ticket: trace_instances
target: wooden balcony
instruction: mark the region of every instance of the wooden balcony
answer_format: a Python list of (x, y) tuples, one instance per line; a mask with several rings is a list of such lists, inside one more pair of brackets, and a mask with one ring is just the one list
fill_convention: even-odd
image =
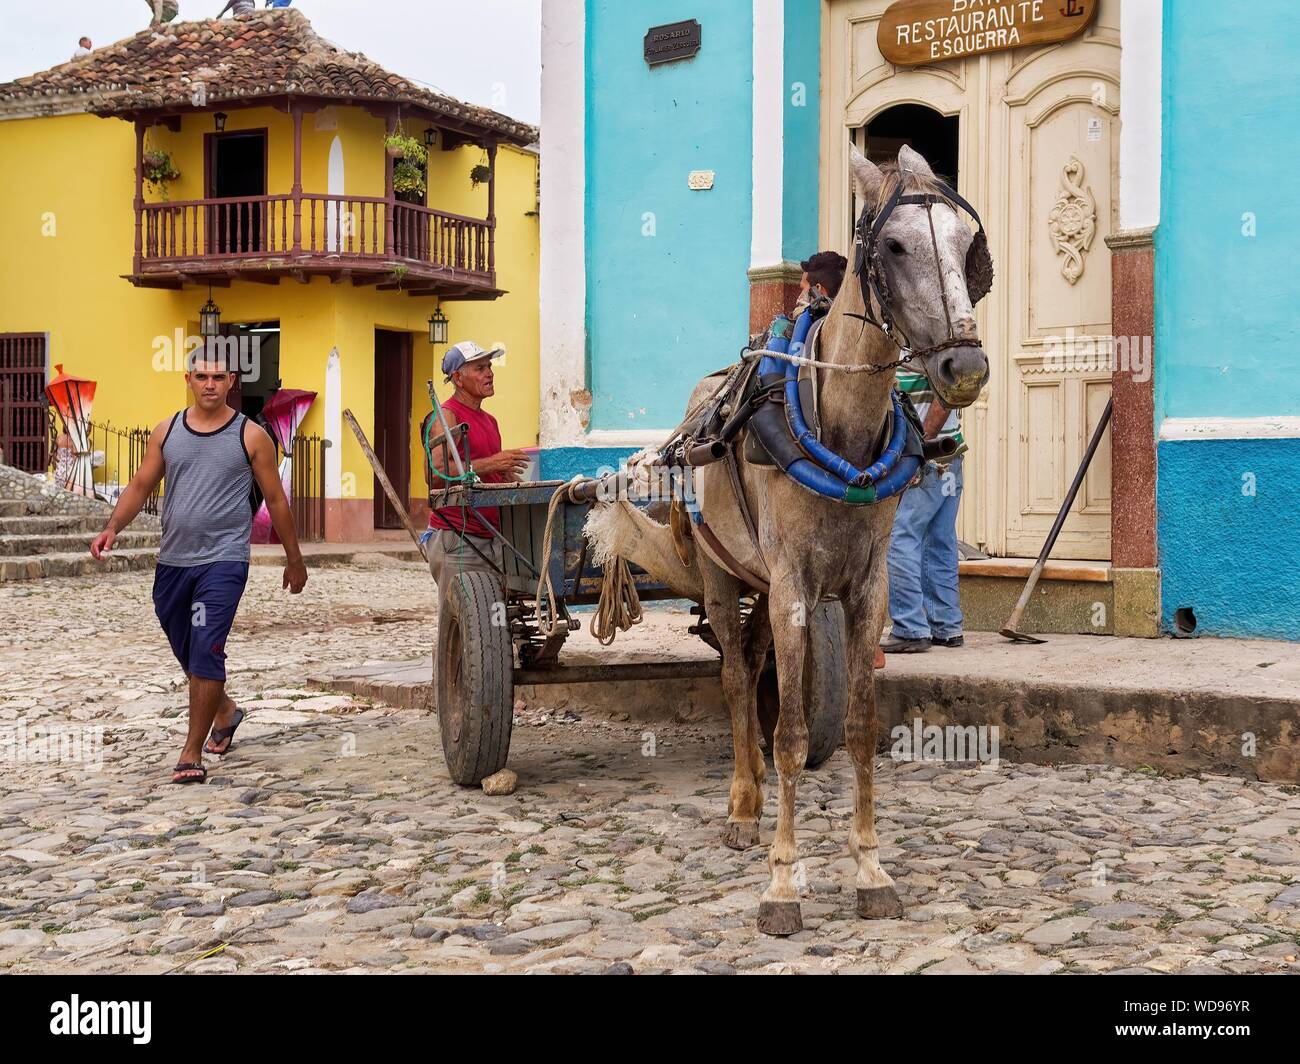
[(179, 288), (187, 284), (226, 286), (234, 279), (276, 284), (286, 277), (306, 283), (314, 274), (380, 288), (463, 299), (497, 298), (494, 251), (495, 220), (470, 218), (388, 198), (304, 193), (144, 203), (137, 201), (135, 270), (127, 277), (137, 286)]

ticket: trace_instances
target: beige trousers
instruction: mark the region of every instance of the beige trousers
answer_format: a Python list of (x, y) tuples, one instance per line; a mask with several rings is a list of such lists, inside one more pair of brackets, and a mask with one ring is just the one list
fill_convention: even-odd
[(496, 566), (504, 568), (504, 546), (495, 538), (488, 539), (476, 536), (463, 536), (458, 532), (447, 530), (437, 530), (430, 538), (426, 547), (431, 574), (439, 589), (439, 603), (458, 572), (484, 572), (497, 576), (494, 570), (474, 548), (493, 561)]

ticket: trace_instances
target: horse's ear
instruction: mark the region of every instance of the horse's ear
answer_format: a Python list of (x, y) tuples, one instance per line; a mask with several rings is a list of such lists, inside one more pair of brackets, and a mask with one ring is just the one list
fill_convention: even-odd
[(899, 169), (903, 172), (909, 172), (918, 176), (933, 179), (935, 175), (931, 167), (924, 157), (909, 146), (905, 145), (899, 150), (898, 161)]
[(881, 170), (861, 153), (854, 144), (850, 141), (849, 150), (850, 171), (858, 197), (863, 203), (873, 203), (878, 199), (880, 190), (884, 181), (884, 176)]

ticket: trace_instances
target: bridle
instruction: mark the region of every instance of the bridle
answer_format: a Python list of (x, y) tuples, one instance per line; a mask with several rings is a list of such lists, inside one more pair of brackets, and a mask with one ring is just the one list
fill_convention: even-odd
[[(933, 218), (933, 205), (945, 204), (955, 210), (963, 210), (973, 218), (979, 228), (968, 251), (965, 265), (967, 284), (973, 306), (987, 294), (992, 285), (992, 264), (984, 225), (975, 209), (952, 188), (936, 180), (940, 192), (904, 194), (908, 171), (900, 171), (896, 188), (877, 216), (869, 204), (863, 208), (855, 227), (855, 269), (862, 291), (865, 314), (847, 314), (879, 328), (905, 355), (898, 360), (879, 367), (884, 370), (952, 348), (981, 345), (979, 337), (958, 337), (953, 328), (951, 309), (948, 301)], [(891, 296), (878, 241), (894, 210), (901, 205), (924, 205), (926, 210), (948, 333), (947, 339), (928, 347), (918, 349), (898, 324), (891, 306)], [(873, 312), (873, 297), (879, 309), (879, 319)]]

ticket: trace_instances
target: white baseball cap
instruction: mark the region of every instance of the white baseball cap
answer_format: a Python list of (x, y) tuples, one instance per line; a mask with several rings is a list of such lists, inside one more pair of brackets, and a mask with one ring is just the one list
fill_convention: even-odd
[(504, 348), (498, 346), (486, 351), (474, 342), (469, 340), (459, 342), (447, 350), (442, 362), (442, 369), (445, 375), (444, 381), (450, 381), (452, 374), (458, 371), (468, 364), (485, 358), (494, 359), (504, 354)]

